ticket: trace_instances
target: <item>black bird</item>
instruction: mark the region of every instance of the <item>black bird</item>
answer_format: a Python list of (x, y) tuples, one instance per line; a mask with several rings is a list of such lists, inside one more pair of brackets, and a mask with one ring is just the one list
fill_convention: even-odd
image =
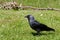
[(33, 30), (37, 31), (37, 35), (38, 34), (42, 31), (55, 31), (55, 30), (51, 28), (44, 24), (40, 23), (34, 19), (35, 18), (31, 15), (26, 15), (28, 16), (25, 16), (28, 20), (30, 26)]

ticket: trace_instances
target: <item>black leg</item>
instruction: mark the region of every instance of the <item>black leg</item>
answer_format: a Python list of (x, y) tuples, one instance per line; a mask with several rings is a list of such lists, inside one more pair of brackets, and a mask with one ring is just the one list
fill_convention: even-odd
[(37, 35), (40, 35), (40, 31), (37, 31)]

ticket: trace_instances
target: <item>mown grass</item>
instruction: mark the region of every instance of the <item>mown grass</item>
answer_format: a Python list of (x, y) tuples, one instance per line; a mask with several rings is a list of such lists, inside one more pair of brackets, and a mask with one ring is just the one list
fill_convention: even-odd
[[(60, 40), (60, 12), (58, 11), (46, 11), (48, 10), (43, 11), (31, 10), (21, 10), (17, 11), (11, 10), (0, 10), (0, 40)], [(36, 32), (35, 31), (31, 29), (28, 23), (27, 19), (26, 19), (23, 17), (27, 15), (30, 14), (34, 16), (36, 20), (49, 26), (50, 27), (55, 29), (57, 31), (53, 32), (47, 32), (45, 31), (40, 33), (43, 35), (38, 36), (34, 36), (33, 37), (32, 32)]]

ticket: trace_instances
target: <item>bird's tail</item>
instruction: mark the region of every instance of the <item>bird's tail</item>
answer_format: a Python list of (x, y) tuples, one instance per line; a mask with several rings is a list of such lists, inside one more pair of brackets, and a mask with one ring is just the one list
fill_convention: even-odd
[(55, 29), (51, 28), (47, 28), (47, 31), (54, 31), (55, 33)]
[(55, 32), (55, 29), (50, 28), (50, 30)]

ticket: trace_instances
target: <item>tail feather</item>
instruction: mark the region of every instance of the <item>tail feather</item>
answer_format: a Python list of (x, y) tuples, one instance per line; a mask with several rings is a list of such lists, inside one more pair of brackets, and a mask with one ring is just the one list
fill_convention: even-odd
[(47, 31), (55, 31), (55, 29), (51, 28), (47, 28)]
[(50, 28), (51, 31), (56, 31), (54, 29)]

